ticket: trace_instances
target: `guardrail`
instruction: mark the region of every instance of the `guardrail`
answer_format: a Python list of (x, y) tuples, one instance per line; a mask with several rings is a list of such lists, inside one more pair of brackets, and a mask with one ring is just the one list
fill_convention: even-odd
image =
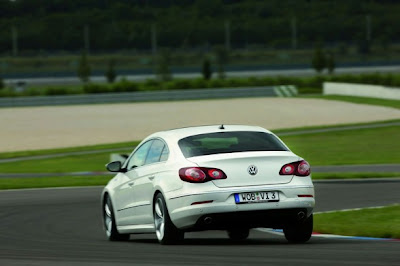
[(0, 98), (0, 107), (44, 106), (86, 104), (111, 103), (138, 102), (155, 101), (168, 101), (185, 100), (208, 99), (234, 98), (257, 97), (272, 97), (276, 96), (281, 97), (290, 97), (298, 94), (295, 86), (278, 86), (276, 87), (256, 87), (234, 88), (192, 89), (164, 91), (138, 92), (112, 93), (87, 94), (77, 95), (47, 96), (13, 97)]

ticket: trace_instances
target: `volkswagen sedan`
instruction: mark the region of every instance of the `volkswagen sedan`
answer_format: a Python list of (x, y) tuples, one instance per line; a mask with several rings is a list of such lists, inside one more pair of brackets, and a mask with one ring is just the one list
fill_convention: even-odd
[(300, 243), (308, 241), (311, 237), (313, 225), (314, 190), (308, 162), (294, 153), (273, 133), (261, 127), (232, 125), (216, 125), (176, 129), (154, 133), (143, 140), (124, 162), (116, 161), (108, 164), (107, 169), (117, 175), (109, 181), (102, 194), (102, 208), (104, 228), (109, 240), (129, 240), (130, 234), (143, 233), (155, 233), (160, 244), (173, 244), (183, 240), (185, 232), (207, 230), (226, 230), (229, 238), (233, 240), (245, 240), (249, 235), (249, 230), (253, 228), (282, 228), (287, 241)]

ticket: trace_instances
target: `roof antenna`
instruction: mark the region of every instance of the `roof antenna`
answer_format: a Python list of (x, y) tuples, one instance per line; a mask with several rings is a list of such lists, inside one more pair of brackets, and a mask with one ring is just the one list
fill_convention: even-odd
[(222, 130), (225, 129), (223, 124), (220, 124), (222, 125), (218, 128)]

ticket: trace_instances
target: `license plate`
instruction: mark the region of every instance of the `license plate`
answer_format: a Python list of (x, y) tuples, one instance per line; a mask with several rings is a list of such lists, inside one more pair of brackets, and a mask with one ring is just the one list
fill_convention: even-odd
[(254, 203), (271, 202), (275, 202), (279, 201), (279, 194), (276, 190), (271, 192), (259, 192), (241, 193), (235, 194), (235, 201), (237, 204), (240, 203)]

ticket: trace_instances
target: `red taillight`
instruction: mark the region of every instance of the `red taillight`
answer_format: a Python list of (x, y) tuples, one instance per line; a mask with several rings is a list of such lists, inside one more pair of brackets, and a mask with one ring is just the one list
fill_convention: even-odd
[(210, 169), (207, 171), (209, 176), (213, 179), (222, 179), (226, 178), (225, 174), (220, 170), (218, 169)]
[(282, 167), (279, 173), (281, 175), (291, 175), (302, 176), (306, 176), (310, 175), (311, 171), (311, 170), (310, 166), (308, 162), (304, 160), (301, 161), (293, 162), (285, 165)]
[(311, 169), (309, 163), (306, 161), (301, 161), (298, 166), (297, 169), (298, 174), (301, 176), (308, 176), (310, 173)]
[(181, 180), (192, 183), (203, 183), (212, 180), (226, 179), (227, 177), (223, 171), (219, 169), (214, 168), (196, 167), (189, 167), (187, 168), (181, 168), (179, 171), (179, 175), (181, 179)]

